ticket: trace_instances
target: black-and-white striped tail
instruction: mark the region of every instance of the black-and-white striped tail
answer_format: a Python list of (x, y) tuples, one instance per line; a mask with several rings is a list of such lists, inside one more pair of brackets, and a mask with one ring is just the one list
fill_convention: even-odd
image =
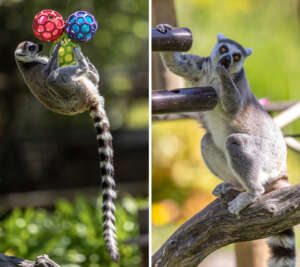
[(292, 228), (284, 231), (274, 236), (269, 237), (267, 241), (268, 246), (269, 245), (271, 252), (271, 257), (268, 261), (268, 267), (294, 267), (296, 266), (295, 243), (295, 235), (293, 230)]
[(102, 214), (103, 226), (103, 235), (105, 242), (106, 248), (111, 258), (117, 263), (119, 259), (119, 253), (117, 245), (116, 237), (115, 218), (115, 204), (114, 204), (116, 197), (114, 175), (113, 158), (112, 137), (109, 128), (110, 128), (108, 119), (105, 112), (104, 107), (98, 106), (90, 109), (90, 114), (94, 121), (94, 125), (96, 129), (97, 133), (98, 149), (100, 160), (100, 167), (102, 183), (102, 195), (103, 201), (102, 208), (103, 216)]

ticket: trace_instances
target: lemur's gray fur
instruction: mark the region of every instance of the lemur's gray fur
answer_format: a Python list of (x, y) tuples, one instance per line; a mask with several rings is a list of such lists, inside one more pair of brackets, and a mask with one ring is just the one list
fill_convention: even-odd
[(15, 51), (15, 58), (20, 71), (26, 83), (33, 94), (41, 103), (54, 112), (66, 115), (74, 115), (88, 110), (94, 121), (94, 125), (97, 131), (98, 149), (100, 160), (100, 165), (103, 193), (103, 204), (102, 208), (103, 212), (103, 234), (107, 250), (113, 260), (117, 262), (119, 258), (119, 254), (116, 241), (115, 218), (115, 207), (114, 202), (116, 197), (114, 176), (113, 157), (112, 138), (109, 128), (109, 122), (104, 107), (104, 99), (98, 92), (99, 75), (97, 70), (89, 60), (89, 59), (82, 54), (78, 46), (73, 49), (76, 65), (72, 65), (59, 67), (58, 60), (58, 53), (61, 43), (56, 45), (50, 58), (40, 56), (41, 46), (31, 42), (26, 41), (19, 44)]
[[(286, 145), (281, 130), (259, 103), (251, 91), (243, 67), (245, 59), (252, 54), (252, 50), (243, 46), (221, 34), (217, 34), (217, 42), (208, 58), (190, 54), (182, 54), (178, 52), (165, 52), (160, 54), (165, 67), (186, 80), (194, 87), (203, 86), (211, 86), (216, 90), (219, 100), (216, 108), (210, 111), (199, 113), (198, 118), (207, 132), (201, 142), (202, 155), (209, 170), (224, 181), (213, 190), (214, 195), (221, 197), (229, 190), (233, 188), (240, 190), (240, 194), (228, 204), (228, 210), (232, 213), (237, 215), (246, 207), (256, 201), (258, 197), (276, 185), (277, 187), (288, 186), (286, 161), (287, 153)], [(289, 229), (269, 239), (268, 243), (271, 248), (272, 256), (269, 262), (269, 267), (295, 267), (295, 258), (294, 247), (295, 243), (293, 230)], [(158, 31), (165, 33), (173, 28), (169, 25), (162, 24), (157, 26)]]

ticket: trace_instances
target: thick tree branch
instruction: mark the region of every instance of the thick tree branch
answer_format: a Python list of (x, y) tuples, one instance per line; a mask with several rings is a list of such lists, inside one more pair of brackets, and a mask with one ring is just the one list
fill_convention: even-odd
[(234, 191), (228, 192), (224, 199), (217, 199), (181, 226), (165, 243), (153, 256), (152, 267), (183, 266), (197, 266), (204, 258), (217, 249), (232, 243), (252, 240), (264, 238), (275, 234), (292, 227), (300, 222), (300, 183), (294, 186), (285, 188), (271, 192), (263, 196), (255, 203), (241, 212), (240, 217), (236, 217), (228, 212), (226, 203), (235, 197), (237, 193)]
[(0, 253), (0, 266), (3, 267), (61, 267), (53, 261), (46, 255), (42, 255), (37, 257), (36, 261), (32, 261), (19, 258), (11, 256), (8, 256), (4, 254)]

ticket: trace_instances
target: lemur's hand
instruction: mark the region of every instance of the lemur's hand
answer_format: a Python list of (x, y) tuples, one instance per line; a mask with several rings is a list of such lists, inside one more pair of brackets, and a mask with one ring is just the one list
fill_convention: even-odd
[(57, 58), (59, 54), (59, 50), (62, 44), (62, 41), (59, 41), (55, 46), (53, 50), (52, 55), (53, 57)]
[(164, 34), (168, 33), (167, 32), (167, 31), (171, 31), (173, 27), (171, 25), (167, 24), (160, 24), (156, 26), (156, 29), (160, 32)]
[(223, 76), (228, 76), (229, 74), (229, 73), (224, 66), (219, 63), (218, 63), (216, 67), (216, 71), (217, 73), (220, 77)]

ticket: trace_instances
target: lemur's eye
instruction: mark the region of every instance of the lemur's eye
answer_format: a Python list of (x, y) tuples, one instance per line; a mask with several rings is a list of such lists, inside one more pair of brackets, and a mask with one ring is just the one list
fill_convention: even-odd
[(35, 47), (36, 48), (34, 45), (30, 45), (28, 48), (29, 51), (31, 52), (35, 51)]
[(233, 58), (235, 62), (237, 62), (241, 59), (241, 55), (237, 53), (235, 53), (234, 55), (233, 53)]
[(224, 53), (228, 52), (228, 47), (224, 45), (220, 47), (219, 50), (220, 54), (224, 54)]

